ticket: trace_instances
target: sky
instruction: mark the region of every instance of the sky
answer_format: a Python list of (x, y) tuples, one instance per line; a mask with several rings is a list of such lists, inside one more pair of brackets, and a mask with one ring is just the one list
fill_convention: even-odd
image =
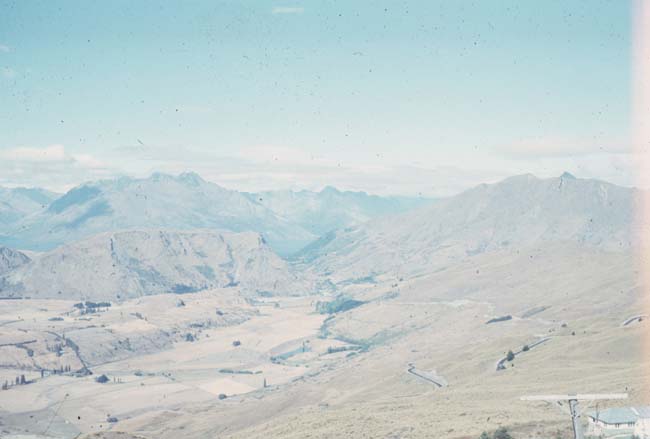
[(446, 196), (476, 184), (528, 172), (544, 177), (570, 172), (579, 177), (598, 178), (624, 185), (647, 183), (634, 177), (636, 160), (631, 131), (631, 66), (633, 3), (625, 0), (401, 1), (340, 0), (322, 1), (113, 1), (109, 2), (0, 0), (0, 186), (40, 186), (62, 192), (84, 181), (125, 175), (145, 176), (155, 171), (175, 173), (194, 171), (211, 181), (240, 190), (285, 189), (318, 189), (326, 185), (381, 194)]

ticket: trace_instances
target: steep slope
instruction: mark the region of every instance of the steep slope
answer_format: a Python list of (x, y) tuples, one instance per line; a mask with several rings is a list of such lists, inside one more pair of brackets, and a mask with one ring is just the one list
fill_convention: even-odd
[(513, 177), (492, 185), (482, 185), (428, 207), (414, 210), (400, 216), (372, 221), (364, 225), (331, 233), (304, 249), (297, 259), (321, 274), (331, 276), (335, 280), (361, 278), (376, 274), (420, 274), (444, 268), (450, 263), (469, 256), (504, 248), (517, 248), (551, 242), (575, 242), (598, 247), (603, 250), (627, 249), (632, 245), (633, 209), (635, 190), (616, 186), (601, 181), (577, 179), (567, 173), (558, 178), (539, 179), (531, 175)]
[(30, 258), (26, 255), (18, 251), (5, 247), (0, 247), (0, 275), (6, 273), (26, 264), (30, 261)]
[(335, 188), (329, 186), (318, 192), (304, 191), (270, 191), (258, 193), (246, 194), (249, 198), (267, 207), (278, 215), (288, 219), (314, 234), (320, 236), (335, 229), (344, 228), (359, 224), (375, 218), (398, 214), (434, 202), (430, 199), (402, 197), (385, 197), (367, 194), (363, 192), (340, 191)]
[(270, 249), (258, 233), (219, 233), (211, 231), (183, 232), (161, 231), (126, 231), (101, 234), (79, 242), (61, 247), (39, 256), (29, 263), (0, 278), (0, 296), (26, 296), (34, 298), (49, 298), (99, 300), (114, 300), (168, 292), (184, 293), (217, 287), (237, 287), (247, 293), (288, 294), (308, 294), (310, 286), (291, 273), (285, 262)]
[(4, 188), (0, 187), (0, 227), (5, 227), (15, 223), (30, 214), (37, 212), (46, 208), (58, 195), (52, 192), (38, 188)]
[(310, 233), (275, 214), (265, 207), (239, 193), (202, 180), (197, 174), (187, 173), (176, 177), (164, 174), (155, 174), (146, 179), (124, 178), (88, 183), (75, 188), (49, 205), (47, 209), (30, 216), (18, 223), (0, 238), (0, 243), (16, 248), (35, 250), (48, 250), (64, 243), (69, 243), (101, 232), (142, 228), (159, 228), (185, 230), (201, 228), (240, 232), (251, 231), (260, 232), (273, 248), (280, 253), (287, 254), (299, 249), (316, 237)]

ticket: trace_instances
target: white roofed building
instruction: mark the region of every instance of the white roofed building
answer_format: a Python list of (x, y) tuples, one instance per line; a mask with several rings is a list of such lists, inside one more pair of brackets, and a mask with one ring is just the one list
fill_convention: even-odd
[(591, 411), (586, 414), (589, 423), (587, 434), (593, 436), (609, 438), (618, 438), (622, 439), (626, 438), (637, 437), (640, 439), (650, 439), (650, 406), (643, 406), (641, 407), (629, 407), (613, 408), (597, 411)]

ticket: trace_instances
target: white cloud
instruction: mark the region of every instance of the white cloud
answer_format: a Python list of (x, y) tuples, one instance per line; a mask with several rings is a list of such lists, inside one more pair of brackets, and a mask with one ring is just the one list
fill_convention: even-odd
[(99, 169), (106, 168), (106, 164), (93, 156), (89, 154), (75, 154), (71, 156), (77, 165), (84, 168), (95, 169)]
[(317, 154), (310, 153), (303, 149), (273, 145), (257, 145), (240, 149), (237, 154), (237, 158), (252, 162), (265, 163), (275, 162), (282, 165), (323, 165), (336, 166), (338, 162), (322, 157)]
[(7, 53), (11, 51), (10, 47), (6, 45), (2, 44), (0, 44), (0, 52)]
[(549, 157), (557, 157), (580, 156), (605, 153), (623, 153), (632, 152), (628, 141), (624, 139), (588, 138), (567, 138), (547, 136), (541, 137), (522, 139), (507, 145), (501, 146), (497, 148), (497, 152), (513, 157), (529, 158), (534, 157), (540, 158)]
[(66, 190), (75, 185), (85, 181), (112, 177), (118, 174), (116, 170), (106, 165), (90, 154), (69, 154), (63, 145), (50, 145), (42, 148), (30, 147), (19, 147), (4, 149), (0, 149), (0, 186), (37, 186), (60, 192)]
[(418, 195), (434, 197), (452, 195), (481, 183), (491, 183), (512, 175), (531, 173), (543, 178), (557, 176), (566, 170), (581, 178), (597, 178), (623, 185), (639, 185), (650, 188), (650, 176), (644, 181), (637, 181), (639, 154), (598, 152), (570, 155), (511, 155), (489, 151), (472, 153), (472, 157), (465, 156), (450, 157), (445, 160), (435, 157), (423, 157), (416, 162), (399, 161), (392, 157), (360, 157), (355, 160), (344, 160), (337, 154), (317, 153), (301, 148), (272, 145), (260, 145), (239, 149), (235, 156), (226, 156), (218, 146), (210, 149), (189, 147), (182, 145), (155, 145), (145, 140), (143, 144), (121, 147), (104, 152), (101, 158), (83, 151), (68, 152), (62, 145), (53, 145), (43, 148), (19, 147), (0, 151), (0, 186), (17, 185), (40, 186), (59, 191), (86, 181), (127, 175), (145, 177), (156, 171), (177, 174), (186, 171), (195, 171), (207, 180), (234, 189), (252, 192), (277, 189), (318, 190), (327, 185), (349, 190), (357, 190), (386, 195)]
[(272, 14), (299, 14), (304, 12), (304, 8), (300, 7), (274, 7), (272, 10)]
[(12, 148), (4, 151), (0, 151), (0, 157), (5, 160), (37, 162), (44, 162), (63, 161), (66, 159), (65, 150), (62, 145), (51, 145), (44, 148), (20, 147)]

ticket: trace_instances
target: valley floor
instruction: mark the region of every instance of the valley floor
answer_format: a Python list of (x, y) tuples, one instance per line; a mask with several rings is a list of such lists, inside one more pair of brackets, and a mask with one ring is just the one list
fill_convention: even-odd
[[(242, 299), (233, 288), (191, 294), (150, 296), (88, 311), (68, 301), (0, 300), (0, 382), (25, 374), (26, 382), (0, 391), (0, 431), (4, 437), (78, 437), (81, 433), (116, 439), (119, 432), (146, 438), (325, 438), (340, 437), (359, 438), (476, 438), (482, 432), (506, 425), (515, 437), (550, 437), (570, 431), (569, 418), (553, 406), (519, 400), (525, 394), (627, 392), (631, 399), (611, 405), (648, 405), (649, 400), (650, 364), (646, 343), (647, 320), (630, 318), (644, 313), (642, 291), (629, 255), (587, 254), (564, 248), (564, 257), (574, 261), (571, 267), (556, 258), (556, 251), (480, 257), (435, 273), (406, 279), (388, 275), (345, 286), (345, 292), (364, 304), (329, 316), (316, 313), (316, 302), (323, 297)], [(86, 366), (93, 375), (74, 376)], [(515, 355), (511, 361), (505, 359), (509, 350)], [(95, 380), (105, 374), (107, 383)]]

